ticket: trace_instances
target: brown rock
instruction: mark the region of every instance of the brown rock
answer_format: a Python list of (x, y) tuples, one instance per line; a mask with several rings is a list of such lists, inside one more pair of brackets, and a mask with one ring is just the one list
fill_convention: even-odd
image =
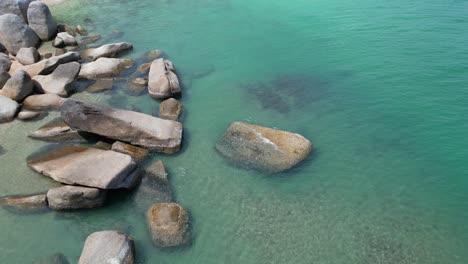
[(182, 104), (177, 100), (173, 98), (169, 98), (161, 103), (160, 106), (160, 115), (159, 113), (160, 118), (177, 121), (182, 111)]
[(116, 142), (112, 144), (112, 146), (111, 150), (122, 153), (127, 154), (139, 160), (143, 160), (148, 157), (149, 153), (147, 149), (139, 147), (134, 146), (129, 144), (118, 141), (116, 141)]
[(189, 218), (188, 212), (181, 206), (175, 203), (159, 203), (151, 207), (147, 212), (147, 221), (150, 233), (154, 244), (159, 247), (171, 247), (184, 245), (190, 243)]

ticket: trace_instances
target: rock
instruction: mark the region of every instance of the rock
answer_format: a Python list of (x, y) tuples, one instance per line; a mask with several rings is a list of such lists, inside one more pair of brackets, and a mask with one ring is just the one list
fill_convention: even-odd
[(177, 100), (173, 98), (169, 98), (161, 103), (160, 106), (159, 114), (160, 118), (171, 120), (178, 120), (180, 115), (182, 111), (182, 104)]
[(98, 141), (93, 147), (98, 149), (105, 150), (111, 150), (112, 146), (111, 144), (101, 141)]
[(38, 89), (39, 90), (45, 93), (55, 94), (63, 97), (67, 97), (71, 89), (73, 83), (76, 79), (80, 71), (81, 67), (79, 63), (75, 62), (69, 62), (71, 63), (62, 64), (57, 67), (52, 74), (48, 75), (38, 75), (33, 78)]
[(80, 25), (77, 25), (75, 29), (76, 32), (82, 36), (83, 36), (87, 35), (87, 31)]
[(127, 51), (131, 50), (133, 48), (132, 44), (124, 42), (120, 42), (122, 43), (117, 43), (107, 44), (97, 48), (92, 48), (85, 50), (81, 52), (81, 57), (90, 59), (94, 61), (102, 57), (113, 58), (111, 57), (116, 57), (120, 54)]
[(61, 107), (66, 100), (66, 99), (54, 94), (40, 94), (38, 95), (32, 95), (27, 97), (23, 102), (23, 108), (27, 110), (36, 111), (40, 111), (55, 110)]
[(17, 102), (7, 97), (0, 95), (0, 123), (7, 122), (13, 120), (18, 110), (19, 106)]
[(26, 22), (27, 22), (27, 12), (29, 4), (35, 0), (1, 0), (0, 3), (0, 15), (7, 14), (14, 14), (18, 16)]
[(221, 139), (217, 143), (216, 148), (225, 158), (243, 167), (255, 169), (268, 173), (276, 173), (284, 171), (291, 168), (306, 158), (312, 149), (312, 143), (301, 135), (240, 122), (233, 122), (226, 131)]
[(66, 123), (71, 127), (80, 130), (96, 134), (135, 145), (144, 147), (151, 150), (167, 153), (173, 153), (180, 150), (183, 128), (181, 123), (175, 121), (165, 120), (140, 113), (87, 103), (82, 101), (69, 99), (64, 103), (61, 113)]
[(0, 90), (0, 95), (8, 97), (16, 101), (21, 101), (33, 92), (33, 83), (31, 78), (28, 73), (23, 70), (18, 70), (4, 85), (2, 90)]
[(40, 61), (37, 63), (23, 67), (25, 68), (23, 69), (29, 73), (31, 77), (33, 77), (37, 75), (46, 75), (52, 73), (59, 65), (71, 62), (77, 61), (81, 58), (78, 52), (68, 52), (64, 54), (59, 56), (54, 56), (48, 59)]
[(58, 26), (57, 24), (57, 29), (59, 33), (61, 32), (65, 32), (74, 37), (75, 35), (76, 37), (76, 34), (72, 28), (68, 25), (64, 24), (59, 24)]
[(148, 175), (156, 180), (162, 184), (167, 185), (169, 183), (166, 170), (164, 165), (162, 161), (161, 160), (156, 162), (150, 166), (145, 170), (146, 175)]
[(80, 132), (76, 130), (71, 128), (64, 122), (62, 118), (56, 118), (39, 129), (32, 133), (28, 135), (28, 137), (49, 142), (87, 142), (87, 138), (92, 136), (84, 132)]
[(62, 48), (56, 48), (54, 54), (54, 56), (59, 56), (64, 54), (68, 51), (66, 49)]
[(40, 60), (40, 56), (36, 48), (35, 47), (32, 47), (28, 48), (21, 48), (18, 52), (16, 58), (22, 65), (28, 65), (33, 64), (39, 61)]
[(47, 202), (45, 193), (40, 195), (24, 196), (9, 196), (0, 198), (0, 205), (16, 209), (25, 210), (43, 209), (47, 207)]
[(95, 61), (83, 64), (80, 71), (79, 76), (81, 78), (93, 79), (100, 78), (105, 78), (112, 77), (116, 76), (126, 69), (132, 66), (133, 64), (132, 60), (127, 59), (105, 58), (100, 58)]
[(138, 160), (143, 160), (148, 157), (149, 153), (147, 149), (139, 147), (134, 146), (129, 144), (118, 141), (116, 141), (116, 142), (112, 144), (112, 150), (118, 152), (123, 153), (129, 155)]
[(28, 166), (35, 171), (62, 183), (72, 185), (79, 185), (104, 189), (132, 188), (136, 183), (140, 174), (137, 165), (130, 156), (116, 152), (78, 146), (65, 146), (34, 157), (28, 161)]
[(106, 195), (106, 191), (95, 188), (84, 187), (78, 186), (63, 186), (56, 188), (50, 189), (47, 193), (47, 198), (48, 204), (51, 209), (58, 210), (82, 209), (91, 208), (95, 208), (103, 206), (105, 201)]
[(170, 247), (186, 245), (190, 242), (189, 219), (189, 215), (185, 209), (176, 203), (160, 203), (152, 206), (147, 212), (147, 222), (152, 239), (154, 244), (159, 247)]
[(54, 56), (52, 53), (48, 52), (48, 53), (41, 54), (41, 59), (48, 59)]
[(98, 79), (91, 85), (86, 89), (87, 92), (94, 93), (103, 91), (107, 90), (111, 90), (113, 87), (113, 79), (109, 78), (106, 78), (102, 79)]
[(41, 112), (31, 111), (25, 110), (21, 110), (23, 111), (20, 111), (17, 118), (21, 120), (30, 120), (35, 119), (39, 117), (44, 114)]
[(149, 79), (148, 88), (150, 95), (154, 98), (161, 99), (165, 99), (174, 96), (180, 95), (181, 92), (179, 82), (174, 70), (172, 62), (162, 59), (157, 59), (152, 62), (149, 74)]
[(19, 16), (11, 14), (7, 14), (0, 16), (0, 42), (8, 51), (11, 55), (16, 55), (19, 50), (24, 47), (36, 47), (40, 44), (40, 40), (34, 32)]
[(127, 91), (132, 95), (140, 95), (146, 90), (148, 82), (148, 80), (144, 78), (133, 78), (128, 81)]
[(131, 237), (125, 234), (122, 234), (116, 231), (99, 231), (91, 234), (86, 240), (78, 264), (134, 264), (135, 255), (134, 242)]
[(39, 1), (33, 1), (29, 6), (27, 14), (28, 20), (29, 25), (31, 28), (42, 41), (47, 41), (52, 39), (57, 33), (57, 26), (47, 5)]
[(54, 41), (53, 46), (56, 47), (61, 48), (65, 46), (77, 46), (78, 44), (76, 40), (73, 36), (66, 32), (59, 32), (56, 37)]
[(69, 264), (69, 263), (66, 257), (61, 253), (58, 253), (42, 258), (34, 262), (33, 264)]
[(0, 52), (0, 71), (3, 71), (8, 72), (10, 69), (12, 62), (11, 63), (11, 58), (7, 55), (3, 53)]
[(147, 52), (145, 56), (146, 58), (147, 59), (152, 61), (159, 58), (163, 56), (164, 52), (160, 50), (154, 50)]
[(89, 44), (93, 43), (99, 40), (102, 36), (99, 34), (97, 35), (95, 35), (82, 38), (82, 43)]
[(0, 91), (4, 86), (5, 84), (11, 77), (9, 73), (1, 69), (0, 70)]
[(137, 70), (141, 73), (145, 73), (149, 72), (150, 68), (152, 63), (145, 63), (141, 65), (140, 65)]

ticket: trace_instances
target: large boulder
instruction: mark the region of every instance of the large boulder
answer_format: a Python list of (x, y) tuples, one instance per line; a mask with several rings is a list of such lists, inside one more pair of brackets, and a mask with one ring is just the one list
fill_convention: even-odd
[(11, 77), (9, 73), (1, 69), (0, 70), (0, 89), (2, 89), (6, 83)]
[(81, 65), (77, 62), (70, 62), (68, 63), (59, 65), (52, 74), (48, 75), (38, 75), (33, 78), (35, 82), (36, 87), (41, 91), (45, 93), (55, 94), (64, 97), (68, 96), (69, 92), (73, 83), (76, 79), (79, 73)]
[(190, 242), (189, 214), (183, 207), (175, 203), (160, 203), (152, 206), (147, 212), (147, 223), (152, 240), (155, 245), (159, 247), (172, 247), (185, 245)]
[(78, 131), (69, 127), (63, 120), (62, 118), (57, 118), (46, 124), (37, 130), (28, 135), (28, 137), (49, 142), (87, 142), (86, 138), (90, 136), (87, 133)]
[(106, 58), (116, 57), (120, 54), (127, 51), (131, 50), (133, 48), (132, 44), (124, 42), (120, 42), (122, 43), (117, 43), (107, 44), (97, 48), (93, 48), (87, 49), (81, 52), (81, 57), (90, 59), (94, 61), (102, 57), (108, 57)]
[(133, 264), (135, 257), (134, 241), (130, 236), (114, 231), (100, 231), (89, 235), (85, 242), (78, 264)]
[(173, 153), (180, 150), (183, 128), (181, 123), (175, 121), (165, 120), (141, 113), (98, 105), (76, 100), (68, 99), (61, 108), (61, 114), (65, 122), (71, 127), (79, 130), (96, 134), (135, 145), (144, 147), (151, 150), (167, 153)]
[(173, 98), (169, 98), (161, 103), (159, 109), (159, 114), (160, 118), (171, 120), (178, 120), (180, 115), (182, 111), (182, 104), (177, 100)]
[(0, 16), (0, 43), (7, 49), (10, 54), (16, 55), (19, 50), (24, 47), (36, 47), (40, 44), (40, 40), (33, 30), (18, 16), (13, 14), (6, 14)]
[(122, 72), (126, 69), (132, 66), (133, 64), (132, 60), (127, 59), (105, 58), (100, 58), (95, 61), (83, 64), (80, 71), (79, 76), (81, 78), (91, 79), (112, 77), (116, 76)]
[(91, 208), (95, 208), (103, 206), (105, 201), (106, 195), (106, 191), (101, 189), (78, 186), (64, 186), (56, 188), (50, 189), (47, 193), (47, 198), (48, 204), (51, 209), (58, 210), (83, 209)]
[(10, 57), (4, 53), (0, 52), (0, 71), (4, 71), (8, 72), (10, 69), (12, 62)]
[(133, 160), (130, 156), (116, 152), (78, 146), (64, 146), (36, 156), (28, 160), (28, 166), (35, 171), (62, 183), (72, 185), (79, 185), (104, 189), (132, 188), (136, 183), (140, 174), (137, 164)]
[(78, 52), (68, 52), (66, 53), (58, 56), (54, 56), (48, 59), (43, 60), (31, 65), (25, 66), (22, 68), (29, 73), (31, 77), (33, 77), (37, 75), (46, 75), (52, 73), (59, 65), (67, 63), (72, 62), (78, 61), (80, 58), (80, 56)]
[(35, 111), (39, 111), (56, 110), (60, 108), (67, 99), (66, 99), (54, 94), (39, 94), (37, 95), (32, 95), (27, 97), (23, 102), (23, 108), (27, 110)]
[(150, 68), (149, 75), (148, 90), (150, 95), (154, 98), (160, 99), (164, 99), (175, 96), (180, 95), (181, 91), (179, 81), (175, 72), (175, 70), (171, 62), (162, 58), (153, 61)]
[(293, 133), (240, 122), (233, 122), (228, 128), (221, 139), (217, 143), (216, 148), (221, 154), (229, 160), (243, 167), (255, 169), (268, 173), (277, 173), (291, 168), (306, 158), (312, 149), (312, 143), (301, 135)]
[(15, 101), (7, 97), (0, 95), (0, 123), (7, 122), (13, 120), (18, 110), (19, 106), (19, 104)]
[(57, 31), (57, 26), (55, 21), (47, 5), (40, 1), (33, 1), (29, 6), (27, 14), (28, 20), (29, 25), (31, 28), (37, 35), (41, 40), (46, 41), (51, 40), (56, 35)]
[(28, 7), (32, 1), (36, 1), (34, 0), (1, 0), (0, 3), (0, 15), (7, 14), (14, 14), (20, 17), (25, 21), (27, 22), (27, 13)]
[(40, 55), (36, 48), (35, 47), (32, 47), (28, 48), (21, 48), (18, 52), (16, 56), (17, 61), (23, 65), (30, 65), (36, 63), (40, 60)]
[(0, 90), (0, 95), (8, 97), (16, 101), (21, 101), (33, 92), (33, 82), (31, 78), (28, 73), (23, 70), (18, 70), (4, 85), (2, 90)]

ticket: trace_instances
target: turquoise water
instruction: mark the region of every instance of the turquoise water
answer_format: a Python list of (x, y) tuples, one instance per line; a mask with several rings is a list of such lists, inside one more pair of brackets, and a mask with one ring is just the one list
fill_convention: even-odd
[[(172, 252), (154, 248), (146, 231), (143, 208), (137, 207), (132, 195), (116, 196), (106, 208), (87, 211), (22, 215), (4, 210), (0, 210), (0, 254), (3, 263), (29, 263), (40, 257), (62, 251), (73, 264), (78, 260), (85, 237), (96, 230), (116, 229), (128, 232), (136, 239), (138, 263), (358, 263), (389, 264), (468, 263), (468, 174), (468, 96), (467, 87), (468, 1), (405, 0), (343, 1), (330, 0), (252, 1), (241, 0), (161, 1), (85, 0), (54, 7), (54, 12), (60, 21), (83, 24), (91, 31), (109, 36), (115, 28), (125, 33), (112, 41), (131, 41), (136, 49), (128, 57), (139, 58), (150, 49), (162, 49), (175, 64), (183, 84), (184, 123), (186, 128), (183, 152), (173, 156), (156, 154), (153, 159), (164, 159), (168, 170), (177, 201), (190, 210), (193, 221), (194, 242), (190, 247)], [(309, 159), (298, 167), (281, 175), (269, 177), (230, 166), (214, 150), (215, 143), (229, 123), (236, 119), (301, 133), (312, 141), (316, 147)], [(56, 184), (26, 168), (25, 158), (48, 144), (31, 140), (25, 137), (57, 114), (51, 114), (46, 119), (31, 123), (14, 122), (0, 127), (0, 144), (6, 154), (0, 155), (1, 173), (0, 195), (45, 191)], [(77, 93), (74, 97), (126, 108), (136, 107), (147, 114), (158, 108), (158, 103), (147, 96), (129, 96), (124, 87), (100, 94)]]

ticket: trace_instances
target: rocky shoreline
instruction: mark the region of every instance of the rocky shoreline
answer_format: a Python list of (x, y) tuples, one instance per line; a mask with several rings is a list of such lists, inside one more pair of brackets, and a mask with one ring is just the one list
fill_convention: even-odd
[[(146, 56), (149, 61), (138, 66), (133, 78), (127, 80), (128, 86), (139, 94), (144, 89), (156, 101), (160, 101), (158, 117), (134, 111), (125, 110), (69, 98), (84, 89), (98, 91), (107, 89), (136, 63), (132, 60), (119, 57), (133, 50), (133, 45), (127, 42), (111, 43), (92, 47), (93, 42), (99, 39), (99, 35), (89, 36), (85, 28), (79, 25), (75, 27), (57, 24), (44, 1), (24, 0), (3, 0), (0, 4), (0, 123), (10, 122), (16, 119), (32, 121), (40, 119), (50, 111), (60, 111), (60, 117), (29, 135), (33, 139), (59, 144), (46, 152), (30, 157), (25, 164), (36, 172), (63, 185), (41, 194), (1, 197), (0, 203), (3, 207), (21, 211), (72, 210), (83, 210), (105, 206), (107, 195), (119, 189), (140, 189), (144, 194), (149, 188), (157, 193), (152, 205), (143, 205), (147, 213), (146, 221), (149, 235), (155, 246), (162, 248), (186, 246), (192, 244), (190, 212), (174, 201), (164, 164), (159, 160), (144, 169), (144, 161), (154, 153), (174, 154), (182, 150), (183, 123), (179, 121), (184, 107), (179, 100), (183, 91), (173, 62), (164, 58), (160, 50), (149, 51)], [(301, 135), (240, 122), (233, 122), (215, 146), (218, 152), (230, 162), (238, 166), (271, 174), (286, 171), (303, 161), (312, 152), (312, 143)], [(86, 240), (79, 263), (135, 263), (135, 245), (129, 234), (123, 234), (116, 231), (102, 231), (91, 234)], [(44, 47), (54, 47), (53, 52)]]

